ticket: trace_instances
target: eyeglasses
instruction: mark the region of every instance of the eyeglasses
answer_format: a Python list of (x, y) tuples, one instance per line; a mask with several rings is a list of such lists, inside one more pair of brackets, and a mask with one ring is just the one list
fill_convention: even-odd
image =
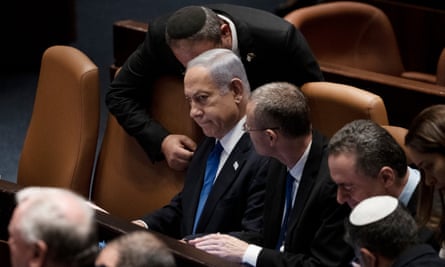
[(245, 122), (243, 125), (243, 130), (246, 132), (260, 131), (264, 131), (269, 129), (272, 130), (277, 130), (281, 128), (279, 127), (274, 127), (258, 128), (259, 129), (249, 127)]

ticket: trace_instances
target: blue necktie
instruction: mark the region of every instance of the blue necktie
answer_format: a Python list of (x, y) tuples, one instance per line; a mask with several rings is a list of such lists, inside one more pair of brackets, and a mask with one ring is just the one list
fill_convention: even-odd
[(294, 178), (288, 171), (286, 178), (286, 200), (285, 198), (286, 203), (285, 205), (284, 216), (282, 224), (278, 241), (278, 242), (275, 249), (280, 250), (285, 238), (285, 234), (287, 230), (287, 224), (289, 216), (291, 212), (292, 204), (292, 193)]
[(213, 149), (208, 156), (206, 168), (204, 180), (200, 195), (198, 206), (196, 211), (194, 225), (193, 230), (193, 234), (195, 234), (196, 228), (200, 218), (202, 211), (207, 199), (212, 187), (215, 178), (219, 163), (220, 155), (223, 149), (223, 148), (218, 140), (215, 145)]

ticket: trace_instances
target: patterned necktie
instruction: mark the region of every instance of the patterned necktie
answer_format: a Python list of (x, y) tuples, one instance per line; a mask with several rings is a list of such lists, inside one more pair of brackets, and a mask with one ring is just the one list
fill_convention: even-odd
[(196, 211), (194, 225), (193, 230), (193, 234), (195, 234), (197, 225), (199, 221), (202, 211), (207, 199), (212, 187), (215, 178), (219, 163), (220, 155), (223, 149), (223, 148), (218, 140), (215, 145), (213, 149), (208, 156), (206, 168), (204, 180), (200, 195), (198, 206)]
[(289, 216), (291, 212), (292, 206), (292, 191), (293, 187), (294, 177), (288, 171), (286, 178), (286, 197), (285, 201), (286, 201), (284, 213), (284, 216), (281, 228), (279, 237), (278, 242), (275, 249), (279, 250), (283, 244), (285, 238), (285, 234), (287, 230), (287, 224)]

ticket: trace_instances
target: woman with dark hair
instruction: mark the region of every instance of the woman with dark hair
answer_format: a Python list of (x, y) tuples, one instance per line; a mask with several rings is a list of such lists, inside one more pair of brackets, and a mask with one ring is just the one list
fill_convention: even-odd
[[(405, 138), (405, 143), (413, 161), (425, 174), (420, 193), (420, 199), (418, 203), (418, 208), (417, 217), (420, 223), (424, 225), (431, 223), (437, 225), (439, 236), (439, 240), (442, 244), (441, 257), (445, 257), (445, 206), (443, 194), (445, 190), (445, 105), (434, 105), (425, 109), (414, 118)], [(433, 209), (435, 202), (435, 194), (439, 195), (441, 207), (439, 216), (433, 216)]]

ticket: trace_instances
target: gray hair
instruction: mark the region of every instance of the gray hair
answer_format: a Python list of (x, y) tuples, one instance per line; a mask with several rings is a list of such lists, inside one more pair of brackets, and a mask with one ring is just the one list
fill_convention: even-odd
[(250, 96), (249, 101), (255, 103), (255, 109), (254, 116), (256, 127), (261, 128), (270, 128), (275, 127), (280, 129), (282, 133), (293, 137), (297, 137), (309, 134), (312, 128), (309, 115), (309, 107), (306, 99), (302, 92), (295, 85), (285, 82), (273, 82), (261, 86), (254, 90)]
[(97, 235), (93, 209), (89, 206), (84, 198), (77, 194), (66, 189), (45, 187), (30, 187), (20, 190), (16, 195), (17, 205), (24, 205), (23, 215), (17, 226), (24, 241), (30, 244), (36, 243), (38, 241), (44, 241), (48, 248), (48, 257), (51, 261), (64, 264), (68, 266), (83, 266), (94, 261), (97, 251)]
[(148, 266), (155, 267), (172, 267), (176, 266), (174, 257), (165, 244), (149, 232), (138, 230), (118, 237), (110, 242), (107, 246), (113, 247), (118, 253), (118, 260), (116, 266), (121, 266), (144, 267)]
[(204, 52), (190, 61), (187, 65), (187, 69), (198, 66), (201, 66), (208, 70), (209, 74), (213, 81), (221, 91), (222, 94), (227, 93), (229, 89), (230, 84), (233, 78), (238, 78), (242, 81), (245, 95), (250, 93), (250, 85), (243, 64), (238, 56), (229, 49), (219, 48), (215, 48)]

